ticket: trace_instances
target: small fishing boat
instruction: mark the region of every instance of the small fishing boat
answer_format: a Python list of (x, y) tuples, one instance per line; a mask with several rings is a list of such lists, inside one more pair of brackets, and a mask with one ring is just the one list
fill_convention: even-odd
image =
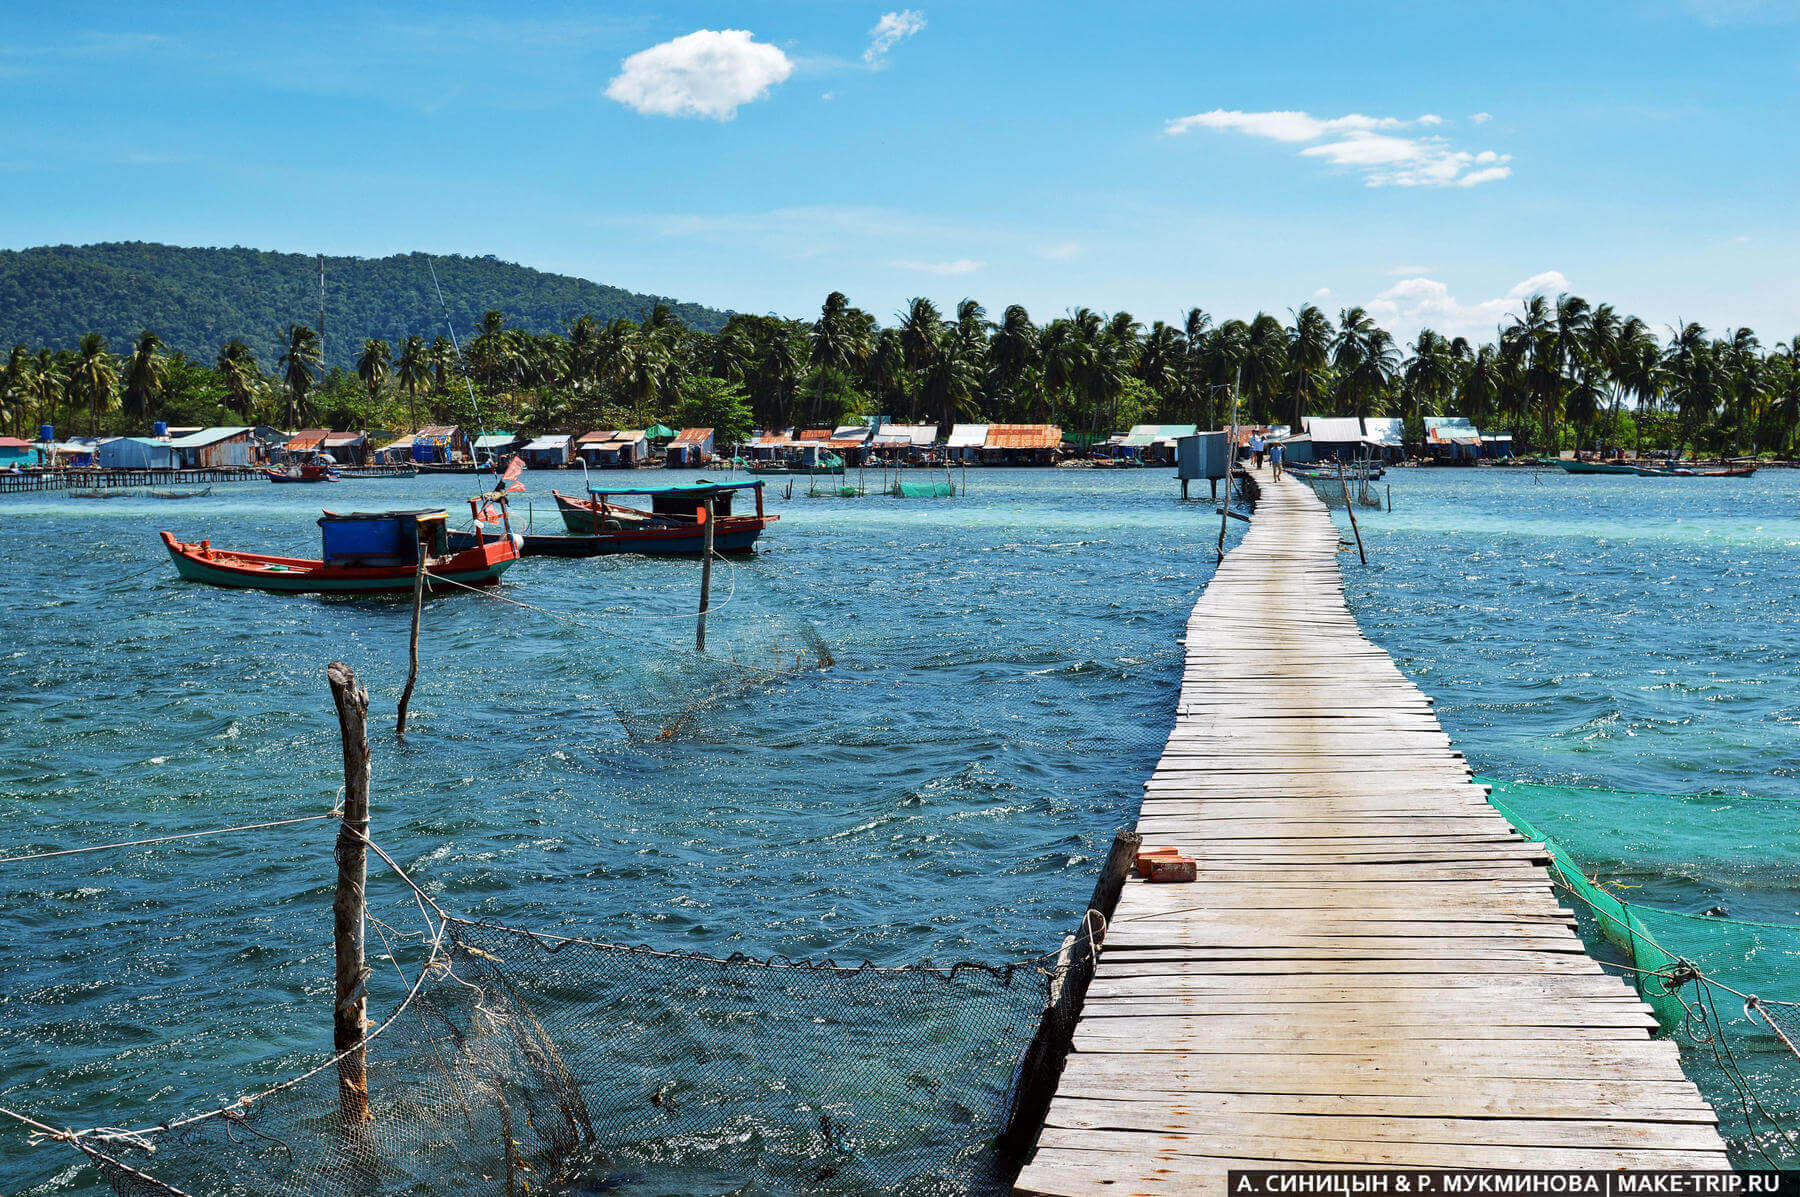
[(280, 592), (369, 593), (410, 591), (423, 554), (429, 590), (434, 578), (476, 587), (493, 584), (519, 556), (519, 545), (512, 536), (477, 537), (474, 545), (457, 550), (449, 544), (446, 512), (439, 510), (339, 514), (327, 511), (320, 520), (322, 559), (303, 559), (216, 549), (207, 541), (184, 543), (165, 530), (160, 536), (183, 579), (222, 586)]
[(146, 494), (151, 497), (168, 500), (176, 500), (207, 497), (211, 494), (213, 488), (208, 486), (197, 490), (147, 489)]
[[(696, 482), (634, 487), (603, 487), (590, 485), (587, 499), (551, 491), (571, 538), (586, 540), (581, 552), (561, 552), (548, 548), (540, 550), (558, 555), (594, 555), (614, 553), (699, 554), (704, 550), (702, 511), (708, 499), (712, 499), (715, 524), (713, 532), (714, 550), (719, 553), (750, 552), (764, 529), (780, 517), (764, 513), (763, 480), (722, 484), (702, 480)], [(754, 491), (756, 514), (733, 515), (732, 496), (742, 490)], [(612, 501), (620, 496), (649, 498), (649, 510), (624, 506)]]
[(751, 461), (745, 465), (746, 472), (759, 476), (820, 476), (841, 475), (845, 473), (845, 463), (842, 456), (816, 445), (806, 445), (797, 455), (764, 461)]
[(1663, 476), (1670, 476), (1675, 472), (1667, 469), (1655, 469), (1613, 462), (1559, 460), (1555, 463), (1567, 474), (1588, 475)]
[(268, 469), (263, 472), (272, 483), (312, 483), (338, 481), (338, 476), (332, 468), (324, 465), (307, 463), (295, 463), (276, 469)]

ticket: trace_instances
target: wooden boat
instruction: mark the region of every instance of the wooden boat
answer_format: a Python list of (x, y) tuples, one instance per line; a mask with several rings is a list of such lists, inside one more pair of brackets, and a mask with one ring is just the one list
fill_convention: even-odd
[(1567, 474), (1593, 475), (1670, 476), (1674, 471), (1663, 469), (1654, 469), (1621, 463), (1559, 460), (1555, 463)]
[(150, 489), (145, 492), (151, 497), (168, 500), (176, 500), (206, 497), (210, 495), (213, 488), (208, 486), (197, 490)]
[[(639, 487), (589, 487), (589, 497), (583, 499), (551, 491), (571, 537), (590, 542), (579, 546), (546, 547), (540, 550), (558, 555), (595, 555), (613, 553), (698, 554), (703, 551), (704, 536), (700, 512), (709, 498), (714, 502), (714, 550), (719, 553), (750, 552), (764, 529), (780, 517), (764, 513), (762, 480), (724, 484), (702, 481)], [(743, 489), (755, 492), (755, 515), (732, 515), (732, 496)], [(650, 498), (650, 510), (623, 506), (610, 500), (617, 496), (642, 496)]]
[(746, 472), (758, 476), (824, 476), (841, 475), (845, 473), (845, 463), (841, 456), (828, 450), (819, 449), (814, 453), (804, 453), (800, 456), (774, 459), (769, 461), (751, 461), (745, 465)]
[(293, 464), (277, 469), (268, 469), (263, 472), (272, 483), (318, 483), (338, 480), (338, 476), (331, 467), (315, 464)]
[(446, 512), (441, 510), (340, 514), (326, 512), (321, 520), (322, 559), (302, 559), (216, 549), (207, 541), (184, 543), (165, 530), (159, 534), (183, 579), (222, 586), (281, 592), (355, 593), (404, 592), (412, 589), (421, 554), (428, 572), (427, 589), (434, 589), (431, 576), (470, 586), (492, 585), (519, 556), (519, 545), (509, 536), (478, 538), (477, 544), (457, 551), (448, 544)]

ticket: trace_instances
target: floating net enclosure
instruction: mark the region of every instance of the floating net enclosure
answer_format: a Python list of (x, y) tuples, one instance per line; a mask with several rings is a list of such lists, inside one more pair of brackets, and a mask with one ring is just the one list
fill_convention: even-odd
[[(1659, 840), (1688, 858), (1701, 827), (1715, 843), (1732, 818), (1743, 818), (1746, 833), (1763, 819), (1791, 828), (1792, 813), (1784, 805), (1718, 796), (1688, 799), (1675, 796), (1492, 782), (1491, 803), (1523, 836), (1546, 845), (1553, 881), (1573, 899), (1571, 905), (1602, 960), (1621, 964), (1661, 1026), (1683, 1045), (1683, 1064), (1719, 1111), (1722, 1133), (1742, 1163), (1783, 1168), (1800, 1168), (1800, 924), (1732, 918), (1720, 906), (1703, 915), (1624, 897), (1656, 868), (1619, 857), (1621, 839)], [(1721, 892), (1721, 878), (1689, 875), (1682, 879), (1686, 888), (1702, 890), (1704, 902)], [(1634, 808), (1630, 838), (1604, 812), (1617, 803)], [(1733, 805), (1762, 807), (1754, 819), (1724, 810)], [(1553, 822), (1560, 830), (1553, 837), (1543, 827)], [(1710, 872), (1731, 873), (1715, 861)]]
[(1016, 1068), (1046, 1004), (1051, 962), (890, 968), (673, 954), (450, 919), (444, 923), (443, 949), (411, 1002), (368, 1042), (369, 1118), (346, 1117), (333, 1067), (255, 1101), (167, 1127), (85, 1134), (80, 1144), (119, 1194), (357, 1194), (694, 1193), (949, 1194), (999, 1189), (1001, 1166), (992, 1144), (1006, 1117)]

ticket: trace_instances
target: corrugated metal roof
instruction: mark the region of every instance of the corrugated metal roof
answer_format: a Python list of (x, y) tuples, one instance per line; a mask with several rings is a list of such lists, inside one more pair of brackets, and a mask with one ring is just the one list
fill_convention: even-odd
[(1474, 432), (1472, 421), (1465, 417), (1455, 416), (1428, 416), (1423, 418), (1423, 425), (1428, 432), (1435, 429), (1454, 429), (1465, 432)]
[(1146, 447), (1154, 443), (1160, 433), (1160, 425), (1141, 424), (1132, 427), (1118, 443), (1126, 447)]
[(353, 432), (333, 433), (325, 438), (323, 443), (327, 447), (346, 447), (362, 443), (367, 439), (364, 434)]
[(527, 451), (545, 451), (568, 448), (572, 439), (570, 434), (562, 434), (548, 434), (534, 438), (523, 447)]
[(1330, 417), (1310, 416), (1304, 418), (1304, 426), (1315, 442), (1338, 443), (1357, 443), (1363, 440), (1363, 429), (1357, 417)]
[(984, 447), (990, 449), (1007, 449), (1030, 450), (1055, 449), (1060, 447), (1063, 437), (1061, 426), (1050, 424), (996, 424), (989, 426), (988, 435)]
[(1402, 446), (1403, 440), (1404, 420), (1399, 417), (1370, 417), (1364, 419), (1366, 442), (1375, 445), (1398, 448)]
[(286, 447), (291, 451), (307, 451), (316, 449), (322, 445), (327, 437), (331, 435), (331, 431), (326, 429), (306, 429), (295, 433), (286, 443)]
[(713, 435), (714, 430), (708, 426), (701, 428), (685, 428), (681, 430), (672, 443), (677, 445), (702, 444)]
[(894, 437), (905, 436), (908, 443), (914, 446), (929, 446), (937, 440), (935, 424), (910, 425), (900, 424), (889, 424), (882, 427), (879, 437)]
[(414, 435), (418, 437), (429, 437), (446, 438), (455, 436), (460, 430), (455, 426), (443, 426), (433, 425), (419, 428)]
[(799, 441), (822, 441), (832, 439), (832, 429), (808, 429), (798, 433), (795, 439)]
[(984, 446), (990, 426), (986, 424), (964, 424), (960, 423), (953, 426), (947, 441), (948, 448), (979, 448)]
[(480, 448), (501, 448), (512, 444), (519, 439), (514, 433), (502, 431), (485, 434), (477, 437), (473, 441), (473, 447)]
[(228, 440), (240, 435), (246, 435), (252, 430), (247, 426), (226, 427), (222, 426), (203, 429), (186, 436), (166, 442), (172, 447), (179, 448), (202, 447)]
[(833, 430), (832, 440), (853, 440), (858, 443), (862, 443), (868, 439), (870, 432), (868, 426), (861, 424), (856, 425), (840, 425)]

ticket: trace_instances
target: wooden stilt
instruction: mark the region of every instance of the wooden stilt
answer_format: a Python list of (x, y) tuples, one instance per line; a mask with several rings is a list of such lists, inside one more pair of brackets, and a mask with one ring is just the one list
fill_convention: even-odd
[(363, 1043), (367, 1034), (367, 980), (369, 972), (365, 962), (366, 840), (369, 824), (370, 754), (366, 731), (368, 696), (349, 667), (341, 662), (331, 662), (327, 672), (340, 723), (345, 784), (343, 811), (336, 848), (338, 874), (333, 904), (335, 953), (334, 1049), (343, 1057), (337, 1062), (340, 1114), (346, 1126), (355, 1126), (371, 1118)]
[(707, 615), (710, 605), (710, 590), (715, 530), (715, 501), (710, 496), (706, 501), (702, 513), (704, 519), (701, 588), (696, 634), (696, 651), (704, 653), (706, 646), (706, 631)]

